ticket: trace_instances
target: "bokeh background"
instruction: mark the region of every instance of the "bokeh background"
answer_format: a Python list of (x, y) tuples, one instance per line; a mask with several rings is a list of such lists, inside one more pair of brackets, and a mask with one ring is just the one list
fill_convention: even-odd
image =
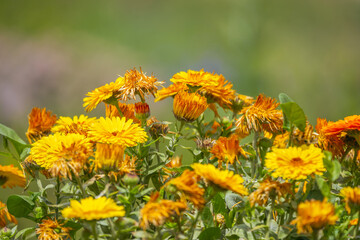
[[(303, 108), (311, 123), (315, 125), (317, 116), (334, 121), (349, 115), (360, 114), (360, 0), (304, 0), (300, 1), (284, 0), (190, 0), (174, 1), (162, 0), (100, 1), (96, 0), (58, 1), (19, 0), (13, 1), (2, 0), (0, 4), (0, 122), (15, 129), (23, 139), (28, 125), (27, 116), (33, 106), (45, 107), (60, 116), (71, 116), (85, 114), (81, 101), (87, 92), (114, 80), (128, 69), (141, 67), (145, 72), (153, 74), (168, 85), (173, 74), (189, 69), (213, 71), (223, 74), (234, 86), (239, 93), (252, 96), (262, 93), (276, 98), (280, 92), (285, 92)], [(171, 98), (155, 105), (151, 103), (151, 112), (161, 120), (171, 120)], [(104, 114), (104, 107), (99, 107), (89, 116), (100, 116)]]

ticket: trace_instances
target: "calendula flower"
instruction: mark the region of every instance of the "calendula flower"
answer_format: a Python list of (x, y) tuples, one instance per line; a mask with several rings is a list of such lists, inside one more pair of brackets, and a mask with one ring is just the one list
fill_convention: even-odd
[(104, 197), (102, 197), (95, 199), (92, 197), (85, 198), (80, 200), (80, 202), (76, 200), (70, 200), (70, 206), (66, 208), (61, 211), (63, 218), (74, 218), (91, 221), (92, 220), (98, 220), (108, 218), (117, 217), (121, 217), (125, 216), (125, 211), (123, 206), (119, 206), (115, 203), (113, 199)]
[(93, 145), (84, 135), (71, 133), (72, 134), (63, 135), (59, 133), (55, 133), (54, 135), (50, 135), (41, 139), (33, 144), (33, 147), (31, 148), (30, 155), (33, 161), (38, 165), (46, 169), (53, 177), (57, 176), (61, 176), (71, 178), (71, 171), (76, 175), (83, 169), (85, 164), (87, 160), (92, 154), (92, 149)]
[(87, 136), (88, 130), (90, 129), (91, 125), (95, 123), (96, 122), (96, 118), (88, 118), (90, 117), (83, 115), (78, 116), (74, 116), (73, 118), (67, 117), (61, 117), (56, 121), (56, 125), (50, 130), (54, 133), (58, 132), (64, 134), (75, 133)]
[(146, 76), (140, 68), (140, 72), (134, 68), (134, 69), (131, 70), (126, 72), (123, 79), (123, 84), (120, 89), (120, 95), (119, 99), (123, 101), (127, 101), (129, 98), (132, 99), (136, 100), (136, 95), (139, 95), (142, 101), (144, 101), (145, 97), (145, 95), (150, 95), (150, 94), (154, 96), (157, 91), (157, 87), (164, 83), (156, 80), (158, 79), (153, 76)]
[(336, 122), (331, 122), (327, 124), (327, 125), (323, 130), (325, 134), (331, 136), (338, 135), (343, 132), (356, 131), (360, 131), (360, 115), (352, 115), (354, 116), (349, 116), (344, 118), (344, 120), (340, 120)]
[(306, 120), (306, 124), (305, 131), (303, 132), (297, 128), (293, 131), (293, 136), (292, 134), (294, 144), (300, 146), (304, 144), (308, 145), (313, 144), (315, 144), (317, 141), (318, 134), (314, 132), (313, 126), (307, 121)]
[(124, 156), (124, 147), (119, 145), (114, 144), (110, 144), (98, 143), (96, 145), (95, 159), (93, 160), (95, 169), (95, 171), (104, 170), (104, 171), (117, 170), (120, 163), (123, 160)]
[(248, 96), (239, 94), (235, 94), (235, 96), (232, 100), (231, 98), (231, 109), (234, 113), (238, 113), (243, 107), (247, 107), (253, 104), (255, 100), (254, 101), (253, 97)]
[(124, 117), (127, 119), (131, 119), (135, 122), (133, 123), (140, 123), (140, 120), (135, 117), (135, 105), (133, 104), (127, 104), (119, 102), (118, 101), (118, 105), (121, 111), (122, 115), (122, 116), (120, 114), (116, 106), (108, 104), (104, 105), (106, 106), (106, 117), (108, 118), (119, 117)]
[(327, 129), (328, 124), (329, 124), (326, 119), (324, 119), (318, 118), (317, 121), (316, 130), (318, 134), (318, 136), (317, 141), (318, 139), (317, 146), (323, 150), (330, 151), (334, 156), (339, 157), (339, 158), (343, 156), (344, 152), (344, 147), (345, 143), (343, 141), (339, 136), (335, 135), (330, 135), (326, 134), (325, 129)]
[(124, 79), (120, 77), (116, 79), (116, 81), (97, 88), (91, 92), (88, 92), (86, 95), (88, 96), (83, 99), (84, 103), (83, 106), (87, 112), (91, 111), (96, 108), (99, 103), (108, 101), (112, 97), (116, 99), (119, 98), (120, 89), (124, 84)]
[(349, 225), (352, 226), (356, 226), (358, 223), (358, 218), (355, 219), (351, 220), (350, 219)]
[(195, 207), (200, 208), (204, 207), (205, 201), (203, 197), (205, 189), (199, 187), (198, 183), (199, 179), (199, 176), (195, 174), (196, 173), (187, 169), (179, 176), (179, 177), (171, 179), (170, 181), (166, 183), (166, 186), (174, 186), (177, 190), (181, 192), (182, 196), (183, 196), (188, 200), (193, 203)]
[(136, 118), (141, 119), (147, 119), (150, 115), (150, 109), (148, 104), (144, 102), (139, 102), (135, 103), (135, 114)]
[(4, 166), (0, 165), (0, 186), (1, 184), (2, 188), (6, 188), (7, 187), (12, 188), (16, 186), (25, 187), (26, 183), (26, 181), (25, 177), (23, 173), (20, 169), (15, 167), (12, 165)]
[(249, 199), (251, 206), (254, 206), (256, 202), (259, 206), (265, 206), (267, 203), (269, 198), (273, 198), (275, 200), (280, 201), (280, 198), (292, 193), (291, 188), (291, 183), (279, 183), (281, 182), (271, 180), (271, 178), (268, 178), (263, 181), (257, 189), (257, 190), (253, 192), (249, 195)]
[(169, 87), (165, 88), (163, 88), (158, 91), (157, 92), (155, 98), (156, 96), (155, 102), (159, 101), (171, 96), (175, 96), (178, 92), (185, 91), (189, 90), (189, 88), (186, 84), (182, 83), (174, 83), (176, 84), (171, 84)]
[(214, 75), (201, 69), (200, 71), (189, 70), (186, 72), (182, 71), (173, 75), (172, 79), (170, 79), (170, 81), (176, 84), (183, 84), (187, 85), (191, 87), (196, 87), (196, 86), (200, 87), (205, 85), (207, 84), (211, 85), (215, 85), (218, 81), (219, 75)]
[(349, 187), (344, 187), (346, 188), (341, 189), (340, 193), (345, 199), (346, 206), (345, 207), (347, 211), (350, 215), (351, 212), (351, 209), (356, 209), (357, 211), (360, 210), (360, 188), (358, 187), (353, 188)]
[(197, 148), (201, 150), (205, 150), (209, 151), (214, 145), (216, 142), (216, 141), (210, 138), (206, 138), (202, 139), (198, 137), (195, 141), (196, 143)]
[(226, 162), (228, 164), (234, 164), (235, 160), (238, 161), (238, 156), (242, 156), (247, 159), (246, 152), (240, 147), (239, 142), (239, 137), (234, 134), (229, 137), (221, 137), (216, 141), (214, 145), (211, 149), (210, 152), (214, 155), (210, 158), (213, 159), (217, 158), (219, 163), (219, 166), (221, 166), (222, 162)]
[(69, 232), (72, 228), (64, 227), (63, 228), (64, 223), (60, 223), (56, 220), (47, 219), (43, 219), (36, 229), (36, 233), (38, 236), (38, 240), (64, 240), (71, 239)]
[(230, 190), (241, 195), (248, 195), (248, 191), (247, 190), (243, 185), (244, 180), (243, 179), (240, 175), (234, 174), (234, 172), (226, 170), (221, 170), (217, 169), (214, 165), (208, 164), (205, 165), (197, 163), (195, 163), (190, 166), (194, 169), (194, 170), (196, 174), (202, 177), (206, 182), (214, 185), (221, 189), (226, 190)]
[(112, 118), (100, 118), (99, 121), (92, 125), (91, 129), (89, 131), (89, 137), (92, 141), (110, 144), (115, 144), (120, 145), (124, 147), (130, 147), (135, 146), (139, 143), (144, 143), (147, 139), (147, 135), (144, 129), (139, 126), (138, 124), (134, 124), (132, 119), (127, 120), (124, 116), (123, 118), (116, 117)]
[(328, 225), (334, 225), (338, 218), (335, 214), (335, 210), (334, 206), (325, 199), (322, 201), (312, 199), (299, 204), (297, 212), (297, 218), (290, 223), (292, 224), (296, 224), (298, 233), (311, 233), (315, 230), (316, 231), (321, 229)]
[(28, 117), (29, 126), (26, 135), (30, 143), (31, 143), (38, 140), (39, 139), (43, 136), (48, 135), (51, 131), (52, 126), (55, 124), (57, 117), (50, 111), (46, 111), (46, 107), (42, 109), (34, 107)]
[(273, 143), (272, 147), (279, 148), (286, 148), (288, 144), (290, 134), (286, 130), (284, 133), (276, 134), (274, 139), (274, 134), (266, 131), (264, 131), (264, 137), (268, 138), (269, 139), (273, 139)]
[(139, 226), (144, 229), (148, 228), (151, 224), (157, 227), (163, 225), (166, 221), (170, 220), (172, 216), (180, 215), (181, 212), (185, 211), (187, 207), (186, 203), (182, 201), (160, 200), (159, 197), (159, 193), (157, 192), (151, 196), (150, 200), (140, 211), (140, 215), (141, 217)]
[(154, 116), (149, 119), (148, 119), (146, 123), (149, 128), (149, 132), (153, 139), (156, 139), (160, 137), (161, 136), (165, 136), (168, 132), (169, 130), (169, 126), (167, 122), (162, 122), (158, 121)]
[(317, 148), (312, 145), (308, 146), (304, 145), (300, 147), (291, 147), (284, 149), (273, 148), (272, 151), (266, 154), (265, 165), (272, 172), (271, 174), (274, 178), (281, 177), (284, 179), (288, 179), (297, 180), (305, 179), (309, 176), (316, 174), (321, 175), (326, 169), (324, 168), (323, 161), (324, 154), (322, 153), (321, 149)]
[(9, 222), (11, 222), (15, 224), (19, 224), (18, 223), (15, 217), (9, 213), (7, 207), (4, 203), (0, 201), (0, 227), (2, 228), (6, 227)]
[(274, 133), (282, 130), (283, 124), (283, 116), (281, 111), (276, 109), (279, 105), (275, 99), (265, 97), (262, 93), (257, 98), (255, 103), (251, 106), (245, 107), (240, 111), (241, 116), (236, 122), (236, 126), (241, 133), (246, 134), (250, 133), (251, 131), (255, 131), (259, 132), (260, 131), (265, 130), (269, 132)]
[(176, 119), (184, 121), (189, 122), (195, 121), (207, 108), (207, 103), (205, 98), (201, 96), (196, 93), (189, 93), (182, 91), (177, 94), (174, 99), (173, 104), (173, 112)]

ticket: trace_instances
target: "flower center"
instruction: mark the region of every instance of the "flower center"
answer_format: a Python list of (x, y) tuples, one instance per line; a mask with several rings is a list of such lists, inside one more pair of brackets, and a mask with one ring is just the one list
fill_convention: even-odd
[(292, 158), (291, 161), (293, 164), (297, 165), (301, 164), (303, 160), (299, 157), (294, 157), (296, 158)]

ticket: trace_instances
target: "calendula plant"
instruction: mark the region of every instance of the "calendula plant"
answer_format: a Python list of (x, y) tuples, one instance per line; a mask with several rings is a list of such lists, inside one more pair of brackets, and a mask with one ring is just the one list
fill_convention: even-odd
[[(1, 155), (18, 161), (18, 166), (0, 164), (0, 185), (4, 188), (20, 187), (24, 189), (24, 193), (8, 196), (6, 203), (0, 202), (0, 213), (1, 239), (34, 239), (46, 240), (59, 239), (198, 239), (202, 240), (221, 239), (359, 239), (360, 189), (359, 161), (360, 125), (360, 115), (350, 116), (335, 122), (318, 119), (315, 128), (308, 122), (303, 110), (286, 94), (279, 94), (279, 101), (261, 94), (255, 98), (236, 93), (232, 84), (221, 75), (200, 70), (176, 73), (171, 79), (172, 84), (165, 88), (155, 76), (148, 76), (141, 70), (132, 69), (115, 80), (88, 93), (83, 102), (86, 111), (91, 111), (101, 104), (105, 104), (106, 111), (104, 116), (93, 118), (83, 115), (70, 117), (62, 116), (58, 117), (46, 109), (33, 108), (29, 116), (29, 125), (26, 135), (28, 144), (10, 128), (0, 124), (0, 133), (3, 137), (4, 151)], [(150, 114), (148, 98), (151, 94), (157, 102), (173, 97), (174, 121), (159, 120)], [(18, 220), (23, 218), (33, 221), (32, 226), (24, 229), (17, 228)], [(183, 160), (180, 154), (189, 150), (189, 157)]]

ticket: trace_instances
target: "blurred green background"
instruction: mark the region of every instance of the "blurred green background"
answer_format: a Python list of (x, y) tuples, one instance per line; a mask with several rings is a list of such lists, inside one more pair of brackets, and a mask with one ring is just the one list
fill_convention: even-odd
[[(59, 116), (70, 116), (84, 114), (82, 100), (87, 92), (116, 79), (117, 75), (123, 75), (127, 69), (141, 66), (145, 72), (151, 73), (168, 84), (173, 74), (189, 69), (213, 71), (223, 74), (234, 86), (239, 93), (252, 96), (262, 93), (276, 98), (280, 92), (285, 92), (303, 108), (312, 124), (320, 117), (335, 121), (349, 115), (359, 114), (360, 94), (360, 0), (304, 0), (300, 1), (284, 0), (197, 0), (167, 1), (161, 0), (101, 1), (89, 0), (67, 1), (32, 1), (18, 0), (14, 1), (0, 1), (0, 122), (15, 129), (22, 138), (28, 126), (27, 116), (33, 106), (48, 108)], [(171, 98), (156, 104), (151, 104), (152, 115), (156, 115), (161, 120), (170, 120)], [(89, 116), (100, 116), (104, 114), (104, 107), (99, 107)]]

